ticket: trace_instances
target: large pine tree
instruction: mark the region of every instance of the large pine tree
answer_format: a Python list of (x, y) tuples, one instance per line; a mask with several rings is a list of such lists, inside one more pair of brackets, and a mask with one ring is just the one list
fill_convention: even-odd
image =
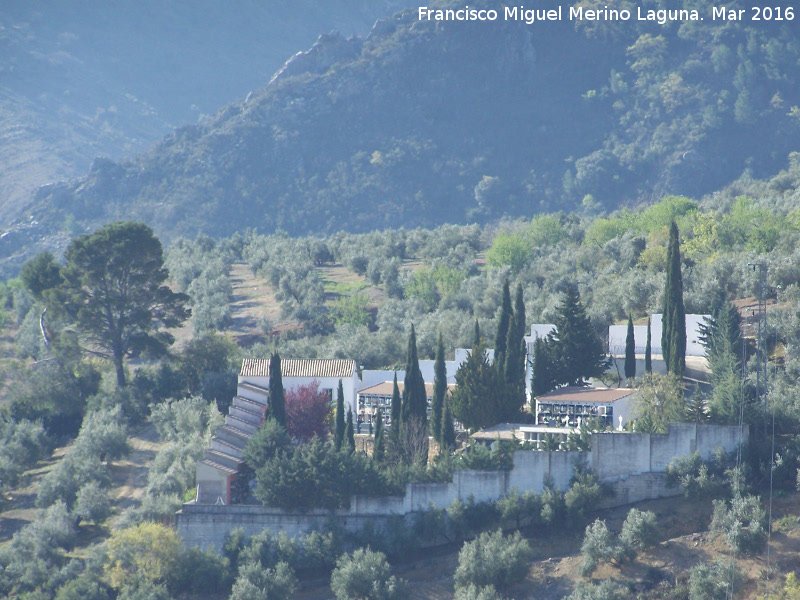
[(595, 331), (580, 300), (578, 290), (569, 286), (555, 319), (556, 331), (549, 334), (548, 341), (555, 356), (558, 356), (557, 369), (557, 382), (563, 384), (577, 386), (585, 385), (588, 378), (602, 376), (609, 364), (602, 342)]
[(625, 357), (624, 370), (625, 376), (629, 383), (635, 378), (636, 374), (635, 340), (633, 320), (631, 315), (629, 314), (627, 329), (625, 352)]
[(412, 323), (408, 344), (405, 379), (402, 397), (402, 423), (405, 424), (415, 420), (427, 429), (427, 397), (424, 380), (420, 371), (416, 343), (415, 329)]
[(431, 415), (431, 428), (433, 436), (436, 441), (441, 442), (441, 422), (442, 422), (445, 397), (447, 390), (447, 377), (444, 353), (444, 344), (441, 332), (438, 341), (434, 365), (434, 385)]
[(286, 427), (285, 395), (282, 383), (281, 366), (281, 360), (277, 351), (271, 356), (269, 368), (269, 382), (268, 386), (269, 394), (269, 410), (270, 414), (281, 426)]
[(682, 377), (685, 370), (686, 332), (680, 250), (679, 231), (674, 220), (671, 225), (667, 253), (667, 264), (662, 317), (662, 352), (667, 372)]

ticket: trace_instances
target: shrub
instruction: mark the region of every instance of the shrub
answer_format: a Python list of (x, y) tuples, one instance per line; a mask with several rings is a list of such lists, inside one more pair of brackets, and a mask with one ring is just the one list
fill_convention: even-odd
[(107, 553), (104, 571), (112, 588), (118, 589), (136, 585), (142, 577), (155, 584), (165, 583), (174, 571), (180, 552), (180, 543), (174, 530), (155, 523), (143, 523), (137, 526), (114, 532), (106, 543)]
[(605, 580), (597, 584), (579, 582), (576, 586), (575, 590), (568, 596), (566, 600), (627, 600), (630, 596), (627, 589), (612, 580)]
[(372, 495), (386, 494), (389, 490), (385, 482), (370, 459), (359, 453), (349, 453), (344, 447), (341, 452), (335, 449), (332, 442), (325, 443), (315, 437), (312, 441), (297, 447), (291, 455), (279, 455), (268, 461), (257, 473), (256, 497), (266, 505), (303, 511), (315, 508), (335, 509), (349, 506), (350, 497), (355, 494)]
[(455, 593), (454, 600), (503, 600), (502, 596), (498, 594), (494, 586), (489, 586), (479, 587), (472, 584), (462, 588), (458, 588)]
[(340, 557), (331, 576), (331, 589), (338, 600), (397, 600), (407, 597), (406, 586), (404, 581), (393, 576), (385, 554), (361, 548), (350, 554), (345, 554)]
[(20, 475), (26, 470), (34, 466), (37, 461), (45, 457), (50, 451), (51, 443), (41, 423), (24, 420), (16, 421), (0, 416), (0, 490), (12, 488), (17, 485)]
[(597, 510), (598, 503), (606, 494), (599, 482), (596, 474), (590, 470), (576, 465), (571, 486), (564, 496), (564, 501), (569, 523), (574, 527), (581, 527), (586, 521), (589, 513)]
[(59, 501), (41, 513), (39, 519), (17, 531), (8, 545), (0, 551), (0, 592), (7, 592), (13, 587), (20, 592), (31, 591), (37, 589), (52, 589), (62, 583), (59, 579), (60, 570), (65, 561), (65, 557), (61, 549), (70, 546), (76, 537), (73, 522), (64, 503)]
[(110, 499), (106, 490), (96, 481), (91, 481), (80, 488), (77, 493), (73, 514), (78, 520), (89, 521), (99, 524), (109, 517), (112, 511)]
[(94, 577), (83, 573), (81, 576), (68, 582), (59, 588), (55, 596), (55, 600), (111, 600), (111, 596), (110, 589), (100, 582)]
[(687, 498), (706, 498), (723, 496), (726, 492), (725, 470), (731, 459), (723, 454), (717, 454), (708, 462), (703, 461), (699, 452), (695, 452), (690, 455), (673, 459), (665, 470), (665, 480), (668, 487), (680, 487)]
[(142, 575), (137, 577), (132, 581), (123, 586), (120, 590), (117, 600), (171, 600), (170, 595), (165, 585), (153, 583)]
[(689, 585), (689, 600), (728, 600), (738, 590), (743, 582), (742, 573), (733, 565), (726, 565), (719, 561), (709, 564), (698, 564), (690, 570)]
[(261, 427), (248, 441), (244, 453), (244, 459), (246, 463), (251, 469), (256, 470), (262, 467), (271, 459), (275, 457), (282, 451), (288, 450), (291, 446), (291, 441), (287, 431), (276, 420), (269, 418)]
[(464, 544), (459, 554), (459, 562), (454, 577), (456, 590), (471, 584), (480, 587), (492, 585), (499, 589), (503, 589), (522, 580), (527, 572), (531, 558), (530, 546), (517, 530), (512, 536), (504, 537), (501, 530), (491, 533), (483, 533), (473, 541)]
[(766, 542), (767, 537), (766, 522), (766, 514), (760, 503), (759, 497), (749, 495), (734, 497), (729, 504), (723, 500), (715, 500), (711, 529), (713, 533), (724, 535), (730, 547), (738, 552), (749, 554), (756, 554), (762, 550)]
[(278, 563), (274, 569), (266, 569), (256, 562), (250, 562), (241, 566), (230, 596), (230, 600), (291, 600), (297, 585), (297, 579), (289, 566), (285, 563)]
[(230, 588), (232, 583), (229, 560), (212, 550), (204, 550), (194, 547), (183, 550), (179, 555), (176, 566), (170, 577), (170, 589), (174, 592), (192, 592), (196, 595), (206, 595), (212, 593), (218, 593)]
[(583, 560), (579, 568), (579, 573), (583, 576), (588, 576), (595, 570), (600, 563), (608, 562), (612, 560), (618, 552), (613, 536), (606, 526), (605, 522), (598, 519), (586, 527), (584, 538), (581, 548)]
[(555, 488), (551, 481), (546, 482), (543, 490), (540, 496), (541, 500), (541, 519), (547, 526), (552, 527), (563, 522), (566, 511), (565, 498), (563, 493)]
[(623, 548), (627, 549), (635, 555), (635, 552), (649, 548), (657, 543), (659, 534), (655, 514), (650, 511), (641, 511), (633, 507), (629, 512), (623, 524), (619, 538), (620, 544)]

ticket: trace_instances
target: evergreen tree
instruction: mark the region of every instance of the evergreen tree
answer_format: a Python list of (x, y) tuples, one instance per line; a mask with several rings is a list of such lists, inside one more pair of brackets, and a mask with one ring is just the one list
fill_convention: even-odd
[(469, 357), (459, 368), (455, 376), (456, 382), (456, 388), (451, 396), (452, 414), (468, 428), (475, 429), (494, 425), (501, 422), (500, 398), (498, 392), (503, 386), (503, 382), (495, 366), (490, 364), (484, 347), (481, 345), (473, 347)]
[(345, 409), (344, 402), (343, 385), (341, 380), (339, 380), (337, 392), (337, 399), (335, 419), (335, 430), (334, 443), (336, 450), (341, 449), (345, 435)]
[(407, 423), (414, 419), (419, 420), (421, 425), (427, 427), (427, 395), (423, 378), (420, 369), (417, 355), (416, 338), (414, 326), (412, 324), (408, 345), (404, 386), (402, 397), (402, 423)]
[(537, 397), (549, 392), (556, 388), (558, 384), (556, 358), (552, 350), (551, 345), (546, 338), (537, 337), (534, 342), (534, 346), (532, 364), (532, 396)]
[(442, 420), (442, 425), (440, 435), (440, 440), (442, 454), (447, 450), (455, 448), (456, 439), (453, 420), (453, 417), (450, 405), (450, 401), (447, 397), (445, 400), (445, 408)]
[(498, 321), (494, 350), (494, 356), (495, 364), (503, 366), (505, 357), (509, 326), (512, 314), (512, 306), (508, 279), (506, 279), (503, 285), (501, 306)]
[(444, 402), (447, 389), (447, 376), (444, 355), (444, 344), (442, 336), (440, 332), (434, 364), (434, 385), (431, 416), (432, 419), (431, 428), (433, 436), (436, 441), (441, 442), (440, 436)]
[(647, 374), (652, 373), (652, 354), (651, 331), (651, 320), (648, 316), (647, 327), (647, 331), (645, 353), (645, 373)]
[(737, 424), (744, 408), (743, 416), (746, 422), (752, 422), (756, 414), (754, 404), (754, 387), (742, 379), (742, 336), (739, 312), (733, 304), (720, 295), (715, 300), (712, 306), (711, 314), (700, 327), (700, 341), (705, 346), (710, 374), (709, 380), (712, 386), (712, 391), (708, 404), (708, 412), (713, 422), (723, 424)]
[(518, 419), (520, 412), (526, 401), (525, 390), (525, 352), (524, 339), (519, 336), (520, 329), (517, 325), (517, 313), (511, 317), (507, 334), (506, 354), (503, 366), (504, 395), (502, 405), (501, 421), (513, 422)]
[(345, 430), (345, 439), (347, 444), (347, 448), (346, 448), (349, 453), (353, 453), (355, 450), (355, 438), (354, 423), (352, 410), (348, 407), (347, 414), (347, 418)]
[(636, 374), (635, 340), (634, 329), (632, 316), (629, 314), (627, 329), (625, 352), (625, 357), (624, 370), (625, 376), (629, 383), (635, 378)]
[(374, 416), (375, 420), (373, 447), (373, 459), (378, 462), (382, 462), (385, 456), (385, 452), (384, 431), (382, 410), (379, 408)]
[(580, 299), (577, 288), (568, 288), (555, 320), (556, 331), (548, 335), (548, 343), (552, 345), (554, 355), (558, 356), (557, 381), (567, 385), (582, 386), (589, 377), (601, 377), (610, 363), (603, 349), (603, 344), (593, 328)]
[(708, 421), (708, 414), (706, 408), (706, 403), (702, 395), (696, 390), (694, 393), (686, 402), (685, 415), (687, 422), (700, 424)]
[(473, 339), (473, 346), (477, 346), (481, 345), (481, 340), (480, 327), (477, 318), (475, 321)]
[(685, 369), (686, 332), (681, 267), (679, 232), (674, 220), (671, 225), (667, 254), (667, 265), (662, 316), (662, 353), (665, 363), (667, 372), (682, 377)]
[(527, 326), (523, 293), (523, 289), (521, 284), (518, 284), (516, 290), (514, 308), (514, 313), (516, 318), (517, 334), (517, 339), (524, 341)]
[(399, 439), (402, 409), (402, 402), (398, 384), (396, 372), (394, 374), (393, 390), (390, 407), (391, 425), (391, 438), (396, 443)]
[[(46, 255), (26, 272), (26, 284), (40, 294), (45, 293), (52, 311), (65, 313), (74, 322), (78, 332), (93, 355), (103, 357), (113, 362), (119, 388), (127, 385), (124, 362), (127, 357), (147, 351), (153, 355), (164, 354), (175, 339), (165, 330), (177, 327), (191, 315), (186, 305), (189, 299), (185, 294), (172, 292), (166, 284), (169, 272), (163, 267), (162, 245), (147, 224), (124, 222), (108, 224), (91, 235), (82, 235), (72, 240), (64, 255), (65, 267), (55, 272)], [(58, 285), (50, 291), (48, 286)]]
[(272, 417), (280, 426), (286, 427), (286, 422), (285, 394), (282, 383), (281, 364), (280, 357), (277, 351), (271, 356), (269, 370), (269, 410)]

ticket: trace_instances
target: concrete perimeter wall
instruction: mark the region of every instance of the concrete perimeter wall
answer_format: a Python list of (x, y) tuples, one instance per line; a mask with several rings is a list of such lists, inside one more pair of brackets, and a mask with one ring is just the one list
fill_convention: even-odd
[(517, 451), (514, 455), (514, 468), (509, 471), (455, 471), (451, 483), (408, 483), (405, 496), (373, 497), (355, 496), (348, 510), (295, 513), (269, 507), (237, 505), (226, 506), (186, 504), (176, 517), (178, 534), (187, 546), (221, 548), (228, 531), (241, 526), (248, 537), (267, 529), (294, 537), (304, 532), (322, 528), (332, 517), (346, 530), (357, 531), (369, 524), (376, 529), (382, 529), (390, 518), (407, 515), (432, 507), (445, 508), (458, 499), (467, 502), (471, 496), (476, 502), (497, 500), (514, 490), (542, 492), (546, 480), (551, 480), (557, 488), (564, 490), (568, 488), (576, 464), (583, 463), (594, 469), (600, 479), (614, 490), (614, 496), (605, 501), (602, 507), (620, 506), (649, 499), (678, 495), (679, 490), (665, 487), (663, 472), (672, 459), (698, 451), (707, 459), (720, 447), (729, 453), (747, 438), (747, 430), (724, 426), (680, 424), (671, 425), (667, 434), (600, 433), (592, 436), (592, 452), (567, 452)]

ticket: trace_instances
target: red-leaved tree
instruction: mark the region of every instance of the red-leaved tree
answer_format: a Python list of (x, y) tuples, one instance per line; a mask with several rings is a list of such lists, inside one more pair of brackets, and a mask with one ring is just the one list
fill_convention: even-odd
[(330, 425), (330, 417), (332, 409), (330, 396), (326, 393), (318, 391), (319, 385), (315, 379), (310, 384), (289, 390), (285, 394), (287, 429), (291, 436), (308, 440), (315, 436), (325, 439), (329, 431)]

